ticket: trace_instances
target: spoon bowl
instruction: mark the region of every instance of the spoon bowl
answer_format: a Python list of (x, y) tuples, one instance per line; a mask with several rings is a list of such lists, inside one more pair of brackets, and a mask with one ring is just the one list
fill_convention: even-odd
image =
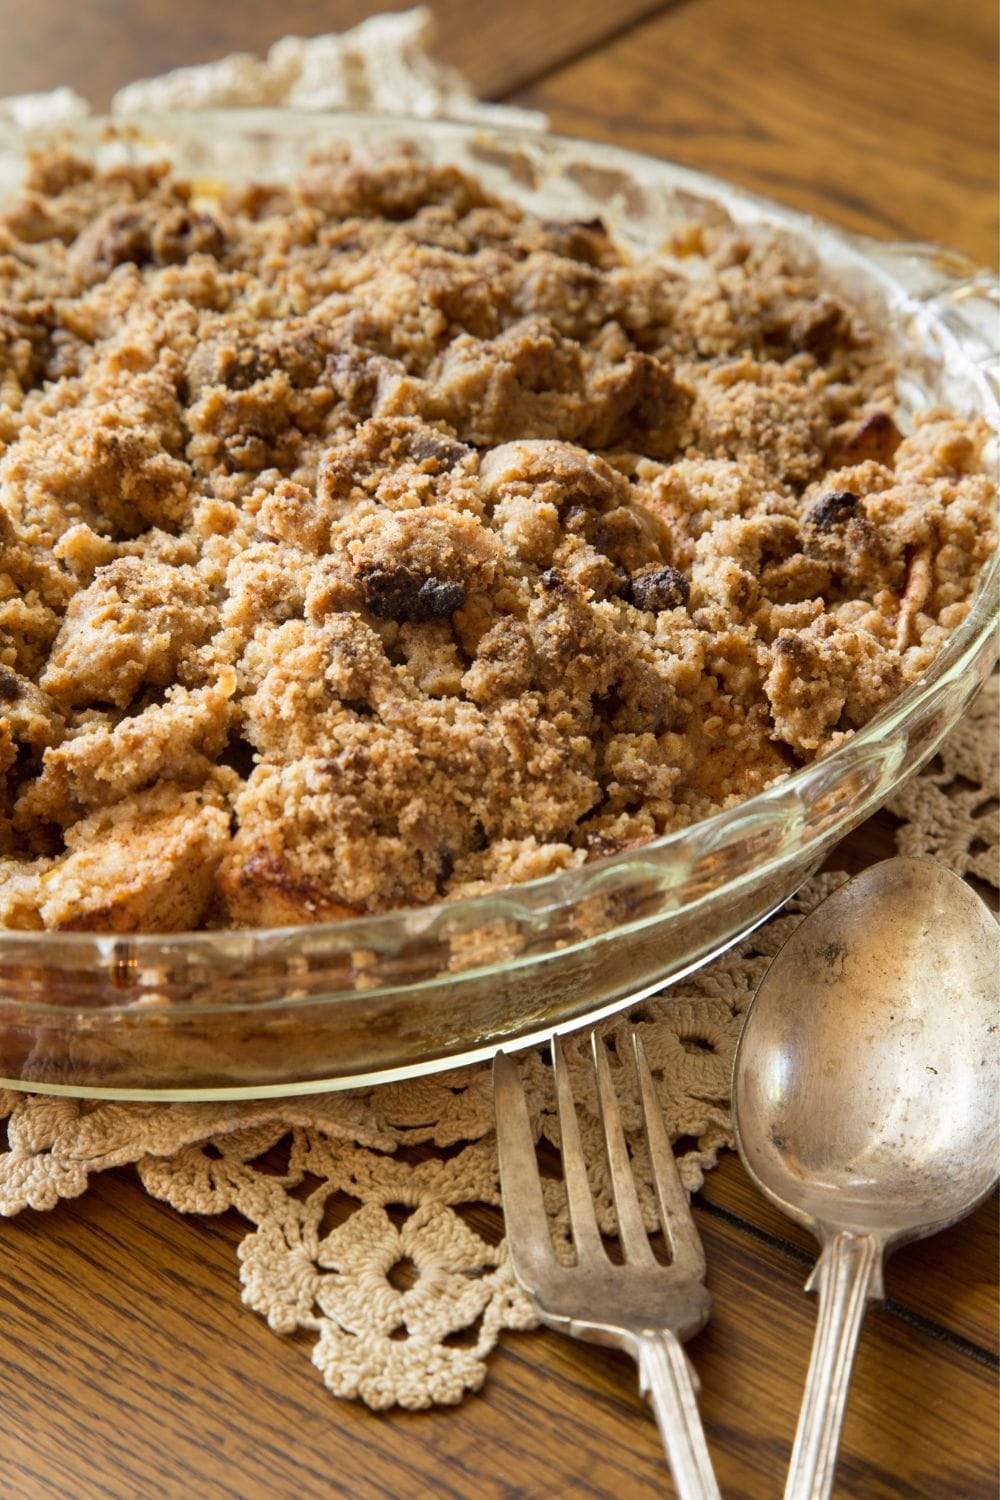
[(810, 1227), (826, 1222), (883, 1237), (886, 1245), (930, 1234), (968, 1213), (993, 1185), (1000, 1139), (997, 1103), (997, 927), (995, 918), (967, 885), (933, 860), (900, 858), (876, 865), (837, 891), (794, 931), (769, 968), (748, 1017), (736, 1054), (733, 1099), (738, 1143), (748, 1169), (761, 1189), (793, 1217)]
[(820, 1294), (819, 1322), (785, 1500), (829, 1494), (851, 1363), (867, 1299), (882, 1295), (881, 1260), (888, 1249), (935, 1232), (969, 1213), (989, 1192), (996, 1178), (1000, 1135), (998, 1116), (998, 927), (995, 918), (963, 881), (930, 859), (896, 858), (872, 867), (834, 893), (801, 923), (773, 960), (749, 1011), (735, 1057), (732, 1099), (737, 1145), (749, 1173), (768, 1198), (815, 1233), (824, 1249), (808, 1285)]

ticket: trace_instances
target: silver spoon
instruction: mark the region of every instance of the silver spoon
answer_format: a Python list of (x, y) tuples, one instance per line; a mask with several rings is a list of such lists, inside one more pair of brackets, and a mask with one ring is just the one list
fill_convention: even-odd
[(852, 1362), (867, 1301), (883, 1297), (883, 1256), (898, 1245), (935, 1233), (969, 1213), (989, 1192), (996, 1178), (998, 1150), (998, 925), (989, 910), (960, 879), (930, 859), (896, 858), (872, 867), (834, 893), (803, 921), (777, 954), (758, 989), (736, 1050), (732, 1098), (737, 1144), (746, 1169), (765, 1195), (815, 1234), (823, 1248), (806, 1288), (819, 1292), (817, 1327), (784, 1500), (821, 1500), (830, 1493)]

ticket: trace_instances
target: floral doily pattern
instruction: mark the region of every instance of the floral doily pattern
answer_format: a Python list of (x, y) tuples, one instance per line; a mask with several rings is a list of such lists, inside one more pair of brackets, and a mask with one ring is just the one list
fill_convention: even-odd
[[(6, 1117), (9, 1149), (0, 1159), (0, 1216), (49, 1207), (84, 1192), (92, 1173), (133, 1165), (147, 1191), (185, 1213), (215, 1214), (234, 1208), (251, 1227), (238, 1248), (244, 1302), (281, 1335), (308, 1329), (315, 1337), (312, 1357), (331, 1392), (379, 1408), (453, 1404), (483, 1383), (488, 1355), (504, 1330), (534, 1326), (531, 1304), (514, 1282), (501, 1236), (490, 1069), (482, 1064), (383, 1087), (282, 1101), (161, 1105), (80, 1100), (0, 1092), (0, 1117)], [(661, 995), (626, 1008), (599, 1028), (611, 1048), (612, 1069), (629, 1069), (626, 1033), (634, 1025), (643, 1039), (685, 1185), (694, 1192), (723, 1145), (731, 1144), (728, 1083), (742, 1015), (774, 953), (805, 914), (847, 877), (830, 870), (811, 879), (773, 920), (716, 960)], [(1000, 888), (1000, 822), (996, 798), (998, 691), (995, 677), (925, 771), (890, 801), (900, 853), (927, 854), (995, 889)], [(614, 1223), (591, 1069), (582, 1036), (566, 1044), (586, 1155), (594, 1164), (598, 1220), (607, 1232)], [(531, 1049), (520, 1058), (530, 1111), (540, 1140), (558, 1147), (558, 1124), (546, 1049)], [(637, 1092), (630, 1080), (617, 1092), (649, 1223), (656, 1225)], [(568, 1232), (561, 1183), (542, 1180), (557, 1234)]]
[[(51, 1207), (86, 1190), (91, 1173), (133, 1164), (147, 1192), (185, 1213), (217, 1214), (234, 1208), (252, 1227), (238, 1249), (244, 1301), (281, 1334), (305, 1328), (317, 1335), (312, 1357), (334, 1395), (360, 1398), (372, 1407), (450, 1405), (483, 1383), (486, 1358), (503, 1329), (534, 1326), (530, 1303), (513, 1280), (502, 1241), (493, 1243), (469, 1221), (478, 1208), (500, 1206), (490, 1067), (479, 1065), (378, 1088), (288, 1100), (183, 1105), (83, 1100), (0, 1091), (0, 1116), (6, 1116), (9, 1150), (0, 1160), (0, 1215)], [(846, 877), (838, 873), (817, 876), (766, 927), (661, 997), (627, 1008), (599, 1028), (612, 1047), (612, 1068), (626, 1068), (626, 1033), (634, 1025), (643, 1040), (672, 1137), (690, 1143), (678, 1160), (683, 1181), (693, 1191), (729, 1137), (729, 1079), (741, 1015), (773, 954), (804, 914)], [(585, 1036), (566, 1039), (586, 1155), (599, 1163), (601, 1130)], [(558, 1127), (549, 1062), (538, 1048), (522, 1055), (522, 1074), (539, 1137), (558, 1146)], [(636, 1089), (620, 1089), (622, 1113), (651, 1227), (656, 1219)], [(614, 1229), (610, 1182), (596, 1169), (598, 1220)], [(544, 1183), (558, 1234), (568, 1232), (557, 1179)]]

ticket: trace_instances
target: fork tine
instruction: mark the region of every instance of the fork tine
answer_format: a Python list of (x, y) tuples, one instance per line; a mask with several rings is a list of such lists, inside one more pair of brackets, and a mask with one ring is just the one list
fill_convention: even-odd
[(592, 1036), (592, 1047), (602, 1121), (614, 1195), (620, 1238), (627, 1263), (656, 1264), (642, 1216), (635, 1187), (632, 1165), (629, 1158), (605, 1048), (594, 1032)]
[(644, 1047), (637, 1032), (632, 1032), (632, 1043), (640, 1089), (644, 1126), (658, 1205), (662, 1233), (670, 1248), (673, 1263), (687, 1273), (700, 1279), (704, 1277), (706, 1267), (703, 1247), (692, 1216), (686, 1192), (681, 1182), (676, 1160), (669, 1140)]
[(559, 1037), (553, 1039), (552, 1051), (561, 1142), (563, 1174), (566, 1187), (573, 1239), (579, 1263), (588, 1255), (599, 1254), (606, 1259), (594, 1208), (575, 1106), (572, 1095), (565, 1052)]
[[(526, 1100), (517, 1067), (508, 1055), (498, 1051), (493, 1062), (493, 1079), (497, 1143), (505, 1212), (505, 1228), (512, 1265), (518, 1279), (530, 1287), (543, 1272), (555, 1264)], [(513, 1211), (506, 1213), (508, 1204)]]

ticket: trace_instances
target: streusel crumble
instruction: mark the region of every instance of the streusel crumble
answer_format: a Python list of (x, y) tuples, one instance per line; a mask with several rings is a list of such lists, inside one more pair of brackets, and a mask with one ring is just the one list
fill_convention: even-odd
[(205, 206), (164, 168), (134, 165), (100, 172), (66, 152), (37, 158), (24, 195), (0, 219), (0, 838), (0, 925), (126, 931), (327, 920), (464, 895), (548, 874), (648, 840), (747, 798), (853, 733), (924, 670), (965, 612), (992, 539), (992, 486), (982, 464), (986, 426), (931, 413), (906, 437), (897, 428), (891, 371), (862, 323), (790, 249), (736, 232), (693, 226), (664, 257), (637, 263), (618, 250), (601, 223), (545, 223), (488, 196), (472, 179), (399, 151), (362, 160), (335, 153), (313, 163), (290, 189), (251, 186)]

